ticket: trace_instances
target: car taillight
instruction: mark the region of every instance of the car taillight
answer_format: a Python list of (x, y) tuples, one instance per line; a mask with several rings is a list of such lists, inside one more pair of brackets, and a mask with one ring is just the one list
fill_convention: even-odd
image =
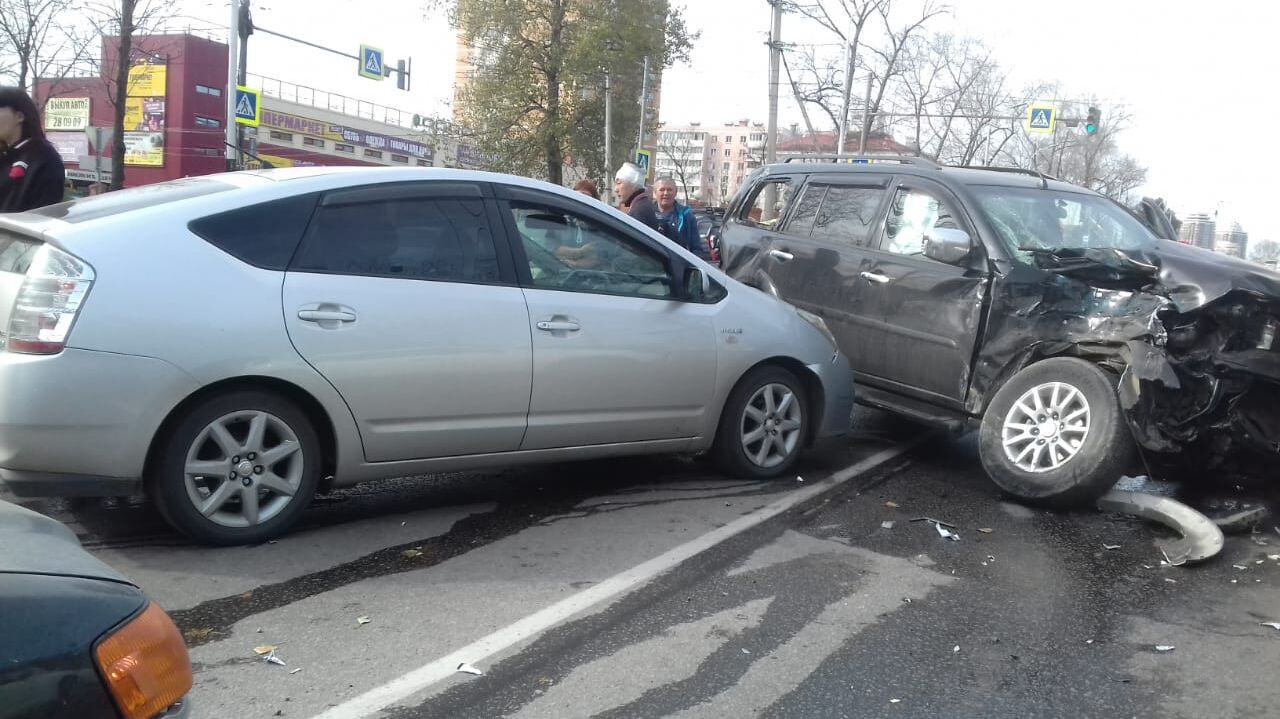
[(16, 295), (10, 316), (5, 343), (8, 351), (31, 354), (55, 354), (62, 351), (75, 318), (94, 279), (93, 270), (83, 261), (46, 243), (37, 252)]
[(153, 601), (142, 613), (100, 642), (95, 652), (98, 667), (124, 719), (151, 719), (183, 698), (191, 689), (193, 681), (188, 654), (183, 638), (169, 616)]

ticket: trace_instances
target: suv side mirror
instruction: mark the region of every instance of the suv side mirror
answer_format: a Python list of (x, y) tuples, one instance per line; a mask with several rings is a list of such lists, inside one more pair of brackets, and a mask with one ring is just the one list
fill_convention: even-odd
[(942, 228), (933, 228), (925, 233), (923, 249), (925, 256), (946, 264), (957, 265), (965, 261), (969, 256), (972, 250), (971, 239), (967, 232), (958, 229)]

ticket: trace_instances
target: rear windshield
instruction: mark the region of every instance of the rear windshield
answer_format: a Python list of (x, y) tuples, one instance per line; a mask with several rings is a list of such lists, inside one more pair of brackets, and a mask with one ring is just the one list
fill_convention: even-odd
[(33, 214), (59, 219), (72, 224), (105, 217), (166, 203), (189, 199), (235, 189), (234, 185), (208, 177), (180, 179), (162, 183), (146, 185), (56, 204), (33, 211)]

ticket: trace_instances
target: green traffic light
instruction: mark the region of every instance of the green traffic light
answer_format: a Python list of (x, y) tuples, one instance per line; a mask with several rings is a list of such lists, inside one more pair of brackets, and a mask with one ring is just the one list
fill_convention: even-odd
[(1086, 123), (1084, 127), (1086, 134), (1094, 134), (1097, 130), (1097, 125), (1093, 123)]

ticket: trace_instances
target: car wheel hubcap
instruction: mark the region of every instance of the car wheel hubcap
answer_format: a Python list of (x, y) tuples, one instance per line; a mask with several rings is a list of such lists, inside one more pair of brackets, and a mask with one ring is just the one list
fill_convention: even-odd
[(749, 460), (758, 467), (769, 468), (779, 465), (794, 453), (800, 441), (802, 425), (800, 405), (791, 389), (781, 384), (769, 384), (758, 389), (748, 402), (742, 418), (740, 429), (741, 444)]
[(1088, 435), (1091, 424), (1090, 406), (1083, 393), (1073, 386), (1058, 381), (1039, 385), (1024, 393), (1009, 410), (1004, 420), (1002, 431), (1002, 442), (1006, 456), (1018, 469), (1033, 473), (1042, 473), (1057, 469), (1069, 462), (1078, 454)]
[(197, 511), (216, 525), (233, 528), (248, 528), (267, 522), (279, 514), (298, 493), (304, 473), (304, 461), (297, 435), (283, 420), (267, 412), (248, 410), (227, 414), (206, 425), (191, 444), (186, 457), (184, 479), (187, 496)]

